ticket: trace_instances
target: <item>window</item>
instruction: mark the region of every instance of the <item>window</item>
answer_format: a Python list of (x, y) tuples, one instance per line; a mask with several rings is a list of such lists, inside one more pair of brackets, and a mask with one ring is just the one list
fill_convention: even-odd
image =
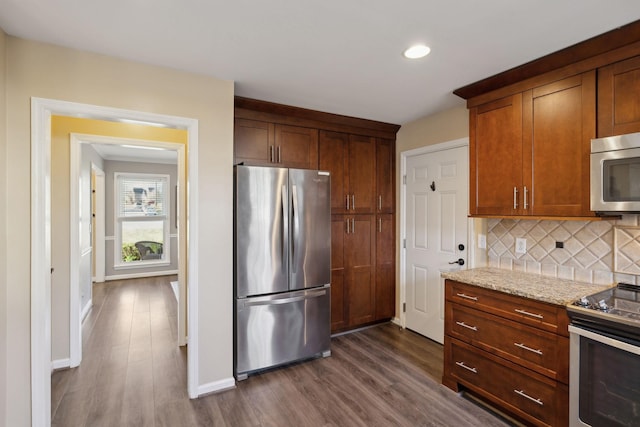
[(116, 200), (115, 207), (116, 229), (116, 267), (135, 267), (151, 264), (168, 264), (170, 259), (169, 254), (169, 224), (170, 204), (169, 175), (115, 173)]

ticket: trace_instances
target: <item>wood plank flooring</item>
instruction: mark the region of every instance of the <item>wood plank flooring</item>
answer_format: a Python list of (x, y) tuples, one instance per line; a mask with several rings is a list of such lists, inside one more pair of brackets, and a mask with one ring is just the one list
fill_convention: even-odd
[(186, 349), (177, 347), (176, 304), (169, 282), (176, 278), (167, 277), (109, 282), (94, 285), (93, 309), (83, 324), (83, 361), (80, 367), (56, 372), (52, 375), (52, 425), (57, 427), (92, 426), (296, 426), (506, 426), (510, 424), (441, 385), (442, 363), (442, 346), (412, 332), (387, 324), (332, 338), (332, 356), (265, 372), (238, 383), (235, 389), (194, 400), (189, 399), (186, 392)]

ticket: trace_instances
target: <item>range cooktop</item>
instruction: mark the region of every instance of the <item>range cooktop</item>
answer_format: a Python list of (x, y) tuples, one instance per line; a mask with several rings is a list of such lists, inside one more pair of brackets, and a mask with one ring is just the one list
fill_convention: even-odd
[(618, 331), (626, 331), (626, 335), (636, 339), (640, 338), (640, 286), (619, 282), (617, 286), (591, 295), (585, 296), (566, 307), (573, 324), (574, 323), (599, 329), (614, 329)]

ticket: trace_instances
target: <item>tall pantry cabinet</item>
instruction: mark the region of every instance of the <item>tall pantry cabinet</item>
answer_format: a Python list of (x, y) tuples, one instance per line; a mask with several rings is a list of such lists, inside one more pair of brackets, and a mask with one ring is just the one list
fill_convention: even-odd
[(400, 126), (235, 97), (234, 163), (327, 170), (331, 175), (331, 212), (332, 216), (331, 237), (331, 332), (338, 332), (393, 318), (396, 310), (395, 263), (395, 136)]

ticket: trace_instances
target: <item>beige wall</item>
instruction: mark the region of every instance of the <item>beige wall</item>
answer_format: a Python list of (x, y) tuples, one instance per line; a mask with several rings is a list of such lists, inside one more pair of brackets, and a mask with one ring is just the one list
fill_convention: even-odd
[[(7, 385), (7, 369), (6, 358), (8, 349), (7, 342), (7, 286), (8, 282), (6, 272), (6, 259), (8, 242), (6, 236), (7, 225), (6, 220), (7, 197), (6, 192), (7, 179), (6, 132), (6, 119), (5, 72), (6, 66), (5, 57), (6, 37), (4, 32), (0, 29), (0, 288), (0, 414), (6, 414)], [(4, 415), (0, 415), (0, 425), (9, 425), (5, 423)]]
[(397, 232), (396, 253), (396, 300), (399, 304), (396, 308), (397, 318), (400, 314), (400, 250), (401, 246), (400, 223), (401, 218), (400, 199), (402, 181), (400, 160), (402, 152), (422, 147), (459, 139), (469, 136), (468, 123), (468, 110), (464, 105), (413, 121), (402, 125), (397, 135), (396, 142), (396, 181), (397, 185), (396, 192), (396, 228)]
[(5, 200), (11, 200), (11, 209), (6, 209), (7, 241), (11, 243), (11, 250), (6, 253), (7, 283), (11, 283), (6, 292), (7, 324), (7, 370), (6, 387), (12, 391), (7, 397), (6, 425), (29, 425), (30, 419), (30, 220), (30, 97), (40, 97), (199, 119), (199, 192), (196, 196), (200, 221), (199, 234), (201, 241), (198, 270), (199, 280), (199, 384), (206, 384), (232, 377), (232, 272), (232, 216), (233, 82), (120, 60), (108, 57), (7, 37), (7, 71), (6, 75), (7, 101), (7, 157), (6, 179), (13, 184), (7, 187)]

